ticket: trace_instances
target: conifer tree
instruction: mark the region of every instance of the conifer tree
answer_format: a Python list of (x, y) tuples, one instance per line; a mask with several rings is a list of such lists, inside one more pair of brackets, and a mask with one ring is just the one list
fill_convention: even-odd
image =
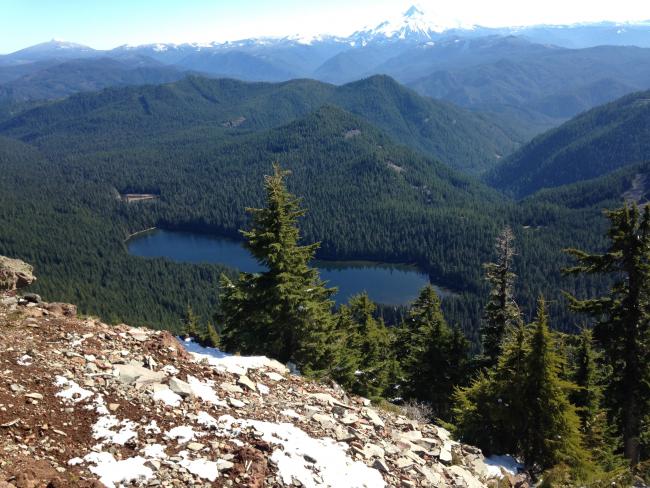
[(497, 413), (494, 414), (497, 420), (496, 445), (500, 446), (501, 452), (519, 452), (522, 434), (526, 428), (527, 419), (526, 414), (528, 408), (525, 396), (526, 385), (528, 373), (526, 359), (530, 353), (530, 328), (520, 321), (514, 325), (509, 327), (503, 341), (501, 354), (498, 363), (494, 368), (494, 373), (492, 377), (496, 384), (493, 389), (496, 393)]
[(212, 323), (208, 323), (207, 327), (204, 341), (207, 346), (217, 348), (220, 346), (220, 340), (219, 335)]
[(600, 409), (600, 403), (602, 395), (601, 389), (597, 383), (597, 376), (596, 353), (593, 348), (592, 343), (592, 331), (585, 327), (581, 332), (578, 340), (578, 344), (575, 355), (576, 368), (575, 366), (574, 381), (579, 388), (572, 395), (575, 404), (578, 409), (578, 413), (580, 418), (583, 432), (588, 432), (596, 417)]
[(186, 311), (185, 317), (183, 323), (183, 328), (182, 332), (184, 338), (191, 338), (195, 339), (199, 337), (199, 318), (194, 312), (191, 306), (188, 304)]
[(246, 209), (252, 214), (252, 229), (241, 232), (246, 239), (246, 247), (266, 270), (259, 274), (241, 273), (238, 281), (234, 283), (222, 275), (221, 318), (224, 324), (221, 341), (226, 350), (237, 351), (247, 354), (266, 354), (285, 362), (294, 361), (305, 374), (318, 375), (330, 367), (333, 326), (331, 310), (333, 305), (331, 298), (335, 290), (326, 288), (317, 271), (309, 266), (319, 244), (299, 245), (300, 235), (297, 221), (306, 212), (299, 206), (299, 200), (286, 190), (285, 177), (289, 174), (274, 163), (272, 175), (265, 177), (266, 207)]
[(572, 396), (572, 401), (577, 409), (581, 424), (581, 429), (585, 446), (593, 455), (595, 461), (607, 471), (620, 467), (620, 458), (615, 454), (617, 442), (611, 431), (605, 410), (602, 405), (603, 399), (602, 383), (604, 374), (598, 366), (599, 353), (593, 348), (593, 335), (591, 329), (585, 328), (580, 333), (575, 353), (575, 368), (573, 380), (577, 387)]
[(446, 322), (441, 309), (441, 302), (431, 284), (424, 287), (411, 307), (399, 333), (403, 356), (401, 357), (405, 380), (403, 386), (405, 395), (430, 403), (434, 413), (439, 418), (449, 420), (450, 400), (454, 387), (462, 381), (468, 349), (467, 342), (459, 331), (452, 332)]
[(454, 395), (454, 412), (458, 434), (463, 441), (474, 443), (488, 453), (511, 453), (522, 456), (528, 466), (541, 470), (549, 468), (559, 463), (565, 463), (575, 468), (578, 477), (584, 476), (585, 470), (589, 468), (589, 459), (583, 450), (579, 419), (575, 407), (569, 400), (569, 393), (575, 386), (560, 377), (563, 359), (557, 354), (555, 342), (549, 328), (544, 300), (540, 299), (536, 320), (532, 325), (524, 326), (521, 322), (509, 329), (503, 342), (502, 352), (497, 365), (483, 372), (467, 387), (457, 389)]
[(372, 398), (381, 397), (389, 391), (391, 378), (395, 370), (395, 361), (392, 348), (393, 344), (388, 329), (381, 320), (375, 318), (376, 305), (369, 298), (367, 294), (363, 293), (350, 298), (348, 306), (349, 312), (349, 325), (352, 329), (349, 333), (348, 348), (353, 354), (358, 355), (357, 368), (354, 373), (354, 380), (351, 391)]
[(490, 286), (489, 299), (484, 311), (481, 332), (484, 361), (484, 366), (489, 367), (497, 364), (503, 339), (507, 329), (521, 320), (519, 310), (514, 299), (513, 287), (516, 276), (513, 270), (513, 259), (515, 255), (514, 243), (514, 234), (510, 228), (506, 226), (496, 239), (497, 262), (484, 264), (485, 277)]
[(560, 378), (559, 373), (564, 359), (557, 354), (552, 334), (549, 329), (545, 302), (542, 296), (539, 300), (536, 318), (531, 330), (530, 347), (526, 359), (526, 379), (524, 389), (524, 396), (527, 407), (525, 418), (526, 424), (521, 443), (523, 456), (528, 464), (537, 464), (544, 470), (561, 463), (580, 468), (587, 463), (589, 459), (585, 456), (580, 431), (580, 423), (575, 406), (570, 403), (568, 394), (576, 386)]
[(359, 336), (358, 328), (353, 319), (349, 306), (345, 305), (341, 305), (335, 317), (335, 332), (333, 341), (336, 344), (334, 348), (337, 354), (331, 369), (331, 377), (346, 389), (352, 390), (357, 380), (356, 372), (359, 371), (362, 359), (361, 354), (359, 349), (361, 341)]
[(471, 344), (460, 327), (457, 325), (452, 328), (452, 334), (450, 340), (449, 352), (450, 360), (450, 368), (452, 380), (452, 385), (457, 386), (467, 384), (472, 369), (470, 361), (470, 354)]
[(506, 439), (504, 442), (502, 427), (503, 408), (499, 400), (499, 393), (497, 389), (496, 372), (494, 368), (489, 370), (479, 370), (477, 376), (473, 378), (468, 386), (455, 388), (452, 398), (452, 409), (456, 436), (460, 441), (480, 447), (485, 455), (498, 454), (509, 452), (515, 452)]
[(650, 264), (650, 208), (646, 206), (642, 216), (635, 204), (632, 208), (626, 205), (620, 209), (607, 212), (611, 224), (608, 234), (611, 244), (604, 254), (591, 254), (575, 249), (566, 250), (578, 260), (577, 266), (566, 269), (565, 273), (608, 273), (615, 278), (608, 296), (581, 300), (567, 294), (574, 310), (591, 314), (597, 321), (594, 328), (594, 337), (605, 351), (605, 359), (610, 365), (612, 373), (606, 397), (619, 431), (623, 438), (624, 455), (633, 465), (639, 462), (641, 454), (642, 420), (648, 413), (650, 395), (648, 389), (649, 305), (648, 292)]

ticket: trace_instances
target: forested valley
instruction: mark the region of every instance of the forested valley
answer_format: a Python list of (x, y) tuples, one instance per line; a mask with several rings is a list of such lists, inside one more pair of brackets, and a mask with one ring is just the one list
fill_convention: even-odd
[[(587, 148), (596, 143), (606, 148), (644, 137), (646, 110), (641, 93), (582, 116), (518, 149), (518, 133), (478, 115), (422, 98), (383, 75), (340, 87), (304, 80), (275, 84), (206, 79), (193, 76), (167, 85), (118, 88), (75, 95), (65, 99), (12, 107), (0, 123), (0, 252), (35, 264), (40, 279), (32, 289), (50, 299), (78, 303), (81, 313), (98, 315), (106, 321), (164, 328), (235, 353), (267, 355), (295, 363), (307, 376), (333, 379), (347, 389), (381, 403), (398, 402), (448, 426), (457, 436), (489, 453), (511, 452), (523, 459), (531, 473), (573, 484), (628, 479), (627, 464), (646, 460), (646, 391), (629, 379), (644, 374), (648, 221), (648, 168), (642, 143), (623, 151), (600, 151), (595, 161)], [(429, 285), (410, 306), (387, 307), (362, 294), (335, 308), (331, 291), (310, 266), (313, 258), (373, 260), (414, 265), (453, 293), (441, 299)], [(132, 234), (154, 227), (232, 237), (241, 240), (268, 271), (256, 276), (218, 265), (188, 264), (130, 256), (125, 243)], [(273, 243), (263, 229), (280, 218), (285, 241)], [(566, 167), (567, 154), (574, 154), (571, 175), (552, 170)], [(535, 176), (528, 166), (533, 157), (543, 161), (535, 170), (548, 176)], [(129, 200), (128, 194), (149, 194), (146, 200)], [(640, 350), (626, 348), (632, 333)], [(638, 324), (638, 328), (616, 328), (618, 323)], [(620, 277), (637, 276), (634, 286)]]
[[(538, 292), (546, 294), (558, 330), (574, 330), (579, 321), (567, 313), (561, 289), (577, 294), (604, 289), (606, 278), (562, 277), (559, 269), (569, 262), (561, 250), (566, 247), (602, 248), (606, 222), (600, 209), (621, 205), (621, 193), (598, 194), (597, 198), (576, 204), (570, 194), (552, 198), (533, 196), (521, 202), (511, 201), (472, 178), (403, 144), (370, 122), (377, 111), (391, 105), (406, 111), (402, 92), (379, 92), (367, 102), (366, 117), (353, 114), (334, 104), (317, 107), (305, 115), (287, 110), (304, 91), (289, 84), (252, 84), (251, 91), (269, 91), (271, 95), (242, 96), (240, 105), (232, 94), (249, 88), (249, 84), (213, 80), (193, 79), (159, 87), (111, 89), (95, 94), (81, 94), (23, 112), (0, 125), (4, 173), (2, 198), (11, 204), (4, 205), (2, 253), (26, 257), (44, 270), (39, 290), (58, 298), (77, 301), (85, 310), (121, 320), (174, 328), (189, 302), (206, 321), (215, 311), (219, 268), (212, 266), (179, 266), (160, 260), (143, 262), (127, 255), (124, 241), (129, 234), (153, 226), (235, 236), (247, 223), (244, 207), (262, 203), (260, 179), (276, 160), (294, 173), (289, 188), (303, 196), (309, 211), (302, 225), (306, 241), (322, 241), (317, 257), (358, 258), (416, 264), (436, 282), (456, 292), (442, 304), (450, 322), (460, 326), (476, 345), (477, 331), (486, 289), (480, 264), (493, 258), (493, 239), (506, 224), (512, 227), (520, 250), (515, 260), (521, 283), (518, 293), (523, 312), (531, 317)], [(118, 196), (127, 193), (151, 193), (160, 197), (153, 202), (125, 203)], [(467, 140), (452, 141), (445, 154), (458, 154)], [(245, 112), (251, 128), (233, 127), (232, 121)], [(623, 177), (619, 185), (631, 187), (634, 174)], [(224, 86), (229, 87), (228, 96), (219, 95)], [(184, 287), (170, 286), (175, 282), (188, 283)], [(269, 127), (283, 119), (287, 121), (278, 127)], [(80, 280), (93, 286), (79, 286)]]

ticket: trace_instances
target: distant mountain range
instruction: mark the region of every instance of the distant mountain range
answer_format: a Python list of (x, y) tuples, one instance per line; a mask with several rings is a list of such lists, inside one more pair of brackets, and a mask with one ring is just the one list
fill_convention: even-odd
[(123, 45), (111, 50), (97, 50), (75, 43), (53, 40), (0, 57), (0, 117), (4, 106), (41, 99), (58, 99), (77, 92), (97, 90), (113, 86), (153, 84), (175, 81), (191, 73), (250, 81), (278, 82), (301, 78), (310, 78), (336, 84), (343, 84), (380, 74), (386, 74), (422, 94), (489, 115), (497, 126), (514, 128), (525, 139), (556, 126), (581, 112), (629, 93), (650, 88), (650, 22), (620, 24), (609, 22), (563, 26), (546, 25), (542, 26), (491, 28), (460, 25), (411, 7), (401, 16), (343, 37), (332, 36), (261, 38), (220, 43)]

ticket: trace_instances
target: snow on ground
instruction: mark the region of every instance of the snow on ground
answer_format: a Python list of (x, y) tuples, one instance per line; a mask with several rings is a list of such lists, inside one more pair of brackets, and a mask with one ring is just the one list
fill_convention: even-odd
[(490, 477), (503, 477), (501, 468), (510, 474), (514, 475), (523, 470), (523, 465), (510, 455), (493, 455), (485, 458), (485, 463), (487, 467)]
[(109, 488), (115, 488), (116, 486), (122, 486), (122, 483), (129, 483), (133, 481), (143, 480), (147, 480), (153, 477), (153, 471), (148, 467), (143, 464), (147, 461), (143, 457), (139, 456), (118, 461), (114, 458), (112, 454), (105, 452), (92, 452), (84, 457), (85, 461), (95, 465), (88, 467), (90, 471), (99, 476), (99, 481)]
[(194, 395), (204, 401), (213, 405), (227, 407), (227, 404), (219, 398), (213, 388), (215, 382), (208, 380), (202, 382), (197, 378), (187, 374), (187, 381)]
[(165, 403), (166, 405), (174, 407), (178, 406), (181, 403), (182, 399), (179, 395), (174, 393), (171, 389), (167, 388), (165, 389), (161, 389), (154, 392), (152, 396), (154, 400), (161, 401)]
[(57, 375), (56, 378), (55, 385), (59, 387), (69, 387), (55, 394), (57, 397), (61, 397), (67, 399), (76, 403), (86, 399), (94, 395), (94, 392), (81, 388), (77, 383), (62, 376)]
[[(307, 488), (326, 486), (341, 488), (384, 488), (385, 483), (380, 473), (361, 462), (352, 460), (346, 453), (347, 445), (336, 442), (331, 438), (314, 439), (291, 423), (276, 423), (243, 419), (236, 419), (229, 415), (222, 415), (218, 421), (220, 427), (235, 434), (243, 427), (252, 427), (263, 434), (262, 440), (283, 447), (274, 451), (271, 458), (276, 465), (284, 483), (291, 485), (294, 478), (298, 480)], [(238, 426), (233, 429), (233, 423)]]
[[(129, 440), (137, 438), (136, 427), (137, 427), (135, 423), (129, 420), (123, 420), (121, 421), (116, 417), (112, 415), (103, 415), (96, 421), (92, 428), (94, 438), (103, 441), (99, 444), (104, 444), (108, 442), (119, 445), (123, 445)], [(113, 430), (118, 427), (121, 427), (119, 431)]]
[(178, 439), (179, 444), (185, 443), (195, 438), (197, 434), (191, 427), (187, 426), (179, 426), (173, 428), (165, 433), (165, 437), (172, 439)]
[(216, 428), (218, 424), (217, 420), (206, 412), (202, 411), (198, 415), (196, 420), (198, 424), (203, 425), (209, 429)]
[(182, 467), (186, 468), (189, 472), (209, 481), (213, 481), (219, 476), (217, 463), (215, 462), (200, 458), (192, 460), (189, 459), (189, 453), (186, 451), (181, 451), (178, 455), (184, 458), (179, 463)]
[(191, 353), (195, 353), (200, 355), (204, 355), (212, 357), (218, 359), (224, 358), (230, 356), (228, 353), (223, 352), (216, 348), (202, 346), (194, 341), (190, 339), (183, 339), (179, 337), (179, 339), (187, 351)]
[(169, 458), (165, 452), (165, 446), (158, 444), (149, 444), (142, 449), (143, 454), (148, 458), (159, 459), (164, 459)]
[(197, 362), (205, 360), (218, 371), (227, 372), (232, 374), (245, 375), (249, 369), (258, 369), (265, 368), (277, 370), (281, 372), (287, 372), (286, 367), (277, 361), (268, 358), (264, 356), (227, 356), (220, 358), (205, 354), (192, 353), (191, 353)]
[(148, 425), (144, 426), (144, 429), (145, 433), (150, 434), (148, 433), (156, 434), (161, 432), (160, 428), (158, 427), (157, 422), (156, 420), (151, 420), (151, 421)]
[(197, 362), (206, 361), (217, 370), (240, 375), (246, 374), (249, 369), (256, 369), (267, 368), (283, 373), (287, 373), (287, 368), (276, 360), (270, 359), (264, 356), (234, 356), (223, 352), (216, 348), (204, 347), (191, 340), (183, 340), (183, 344), (187, 351), (191, 353), (194, 358)]

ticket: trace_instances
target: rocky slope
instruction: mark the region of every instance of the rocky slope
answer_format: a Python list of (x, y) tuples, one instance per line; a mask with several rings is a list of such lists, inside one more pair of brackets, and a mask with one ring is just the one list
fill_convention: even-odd
[(441, 486), (476, 487), (497, 485), (499, 479), (512, 487), (518, 480), (495, 465), (487, 465), (479, 449), (454, 442), (445, 429), (372, 407), (366, 399), (346, 395), (338, 386), (318, 384), (289, 373), (284, 365), (263, 357), (219, 357), (190, 353), (168, 332), (134, 328), (124, 325), (110, 326), (92, 318), (77, 318), (74, 305), (41, 302), (38, 296), (17, 297), (15, 291), (4, 291), (0, 301), (0, 488), (17, 487), (218, 486), (392, 487)]

